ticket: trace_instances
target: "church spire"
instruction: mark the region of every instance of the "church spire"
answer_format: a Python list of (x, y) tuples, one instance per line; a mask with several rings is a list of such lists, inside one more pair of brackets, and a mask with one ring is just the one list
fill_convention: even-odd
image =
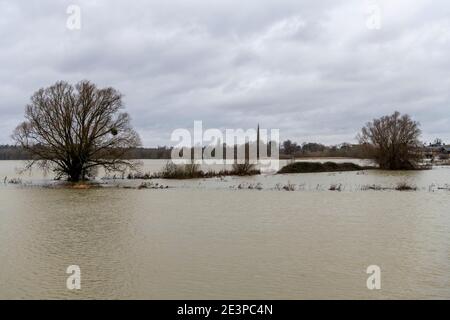
[(260, 154), (260, 127), (258, 122), (257, 131), (257, 159), (259, 162)]

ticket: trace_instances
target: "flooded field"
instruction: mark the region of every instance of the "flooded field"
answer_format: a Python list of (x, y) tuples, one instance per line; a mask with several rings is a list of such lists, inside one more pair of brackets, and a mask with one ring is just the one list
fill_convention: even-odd
[[(45, 177), (39, 172), (21, 175), (16, 170), (24, 163), (0, 160), (0, 298), (138, 298), (161, 299), (299, 299), (322, 298), (328, 299), (405, 298), (450, 298), (450, 167), (438, 167), (433, 170), (395, 173), (375, 170), (356, 172), (278, 175), (268, 174), (244, 178), (232, 177), (178, 181), (153, 181), (169, 187), (163, 190), (123, 188), (138, 185), (143, 181), (120, 179), (98, 179), (106, 187), (87, 190), (75, 190), (45, 187), (55, 183), (50, 176)], [(82, 274), (82, 289), (70, 292), (66, 287), (66, 267), (79, 264)], [(366, 268), (377, 264), (381, 269), (381, 290), (368, 290)], [(164, 165), (165, 161), (144, 161), (143, 171), (156, 172)], [(395, 191), (395, 186), (404, 182), (417, 187), (416, 191)], [(3, 183), (4, 177), (22, 179), (20, 184)], [(291, 193), (282, 188), (287, 184), (294, 186)], [(339, 186), (341, 192), (333, 191), (332, 185)], [(381, 186), (379, 191), (366, 186)]]

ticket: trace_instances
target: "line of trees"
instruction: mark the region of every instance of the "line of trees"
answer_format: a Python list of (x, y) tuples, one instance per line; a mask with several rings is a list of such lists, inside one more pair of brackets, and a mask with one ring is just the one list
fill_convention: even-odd
[(284, 158), (317, 157), (340, 157), (363, 158), (366, 156), (363, 149), (361, 145), (357, 144), (344, 143), (336, 145), (327, 146), (319, 143), (307, 142), (299, 144), (290, 140), (286, 140), (282, 142), (280, 150), (280, 156)]
[[(132, 148), (127, 151), (127, 158), (132, 159), (170, 159), (172, 149), (170, 147), (162, 146), (161, 147), (149, 148)], [(34, 157), (25, 149), (19, 146), (13, 145), (0, 145), (0, 160), (30, 160)]]
[[(299, 145), (288, 140), (280, 146), (280, 155), (282, 158), (303, 157), (347, 157), (362, 158), (364, 155), (361, 150), (361, 146), (344, 143), (336, 146), (328, 146), (316, 143), (306, 143)], [(128, 149), (126, 158), (131, 159), (170, 159), (171, 157), (172, 147), (164, 146), (160, 146), (155, 148), (144, 148), (144, 147)], [(0, 145), (0, 160), (29, 160), (33, 158), (32, 154), (22, 147), (14, 145)], [(227, 149), (224, 145), (224, 155)]]
[(32, 156), (31, 155), (31, 154), (24, 149), (20, 147), (12, 145), (0, 145), (0, 160), (30, 160)]

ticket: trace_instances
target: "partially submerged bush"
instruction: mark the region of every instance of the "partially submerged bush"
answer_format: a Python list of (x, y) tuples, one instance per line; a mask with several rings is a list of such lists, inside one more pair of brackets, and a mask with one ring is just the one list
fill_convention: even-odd
[(329, 172), (356, 171), (365, 170), (363, 169), (368, 169), (371, 167), (363, 167), (353, 163), (343, 163), (327, 162), (323, 163), (317, 162), (295, 162), (290, 164), (289, 164), (282, 168), (278, 173), (306, 173)]
[(234, 164), (232, 170), (211, 171), (205, 172), (201, 170), (199, 164), (192, 163), (181, 165), (175, 164), (169, 160), (164, 167), (161, 172), (151, 174), (149, 173), (142, 174), (142, 173), (129, 174), (128, 179), (148, 180), (149, 179), (191, 179), (208, 178), (228, 176), (247, 176), (260, 174), (260, 170), (256, 169), (254, 164), (245, 163), (243, 164)]
[(329, 189), (331, 191), (340, 191), (338, 192), (342, 191), (342, 184), (335, 185), (337, 184), (332, 184)]
[(162, 172), (157, 175), (158, 178), (169, 179), (188, 179), (203, 178), (205, 173), (199, 169), (199, 165), (194, 163), (187, 164), (183, 165), (177, 165), (172, 162), (168, 162), (163, 169)]
[(259, 190), (263, 190), (263, 185), (260, 183), (244, 183), (246, 182), (239, 184), (237, 187), (237, 189), (242, 189)]
[(250, 162), (247, 162), (243, 163), (237, 163), (233, 164), (232, 171), (229, 173), (232, 175), (242, 176), (246, 176), (260, 174), (260, 170), (257, 170), (255, 164), (249, 163)]
[(200, 169), (200, 165), (195, 163), (192, 163), (184, 165), (183, 172), (184, 172), (186, 176), (191, 177), (198, 177), (198, 176), (203, 174), (203, 173)]
[(381, 187), (383, 186), (372, 184), (374, 185), (365, 185), (361, 187), (361, 190), (365, 191), (368, 190), (380, 191), (386, 188)]
[(416, 191), (417, 189), (417, 187), (413, 185), (411, 185), (406, 182), (399, 182), (395, 188), (395, 190), (400, 191)]
[(6, 176), (4, 180), (6, 182), (4, 183), (15, 184), (22, 184), (22, 180), (19, 178), (12, 178), (8, 180), (7, 180)]
[(141, 173), (137, 172), (139, 173), (129, 173), (127, 177), (127, 179), (132, 180), (148, 180), (154, 178), (154, 175), (149, 173)]
[(170, 186), (165, 186), (161, 184), (157, 183), (149, 182), (150, 183), (142, 182), (137, 188), (138, 190), (147, 189), (168, 189), (169, 187)]
[(276, 184), (275, 189), (281, 191), (281, 190), (288, 191), (295, 191), (296, 189), (296, 185), (291, 183), (288, 180), (288, 183), (284, 185), (280, 183)]

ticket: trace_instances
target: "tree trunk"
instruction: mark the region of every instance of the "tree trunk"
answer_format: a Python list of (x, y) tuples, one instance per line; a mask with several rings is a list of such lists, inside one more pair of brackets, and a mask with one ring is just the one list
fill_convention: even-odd
[(78, 182), (81, 180), (82, 176), (82, 165), (78, 163), (76, 163), (72, 165), (69, 172), (68, 173), (69, 178), (68, 180), (72, 182)]

